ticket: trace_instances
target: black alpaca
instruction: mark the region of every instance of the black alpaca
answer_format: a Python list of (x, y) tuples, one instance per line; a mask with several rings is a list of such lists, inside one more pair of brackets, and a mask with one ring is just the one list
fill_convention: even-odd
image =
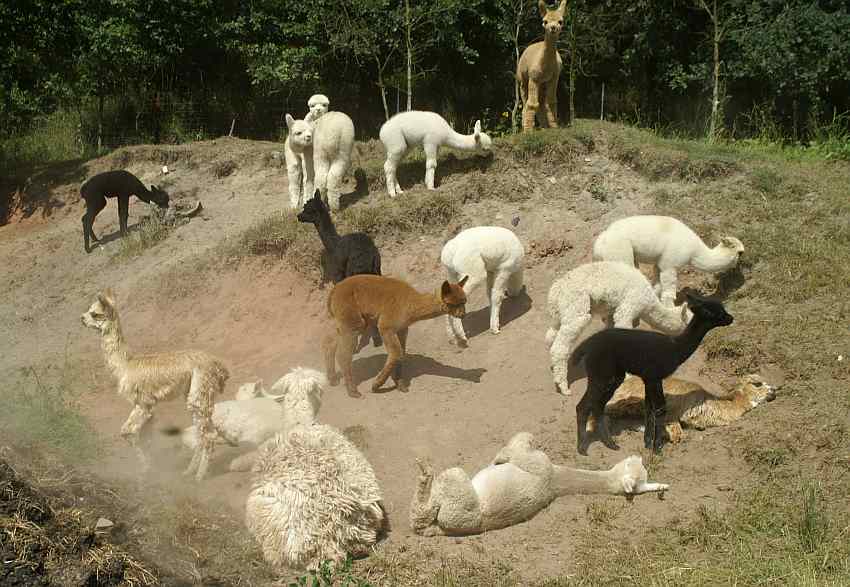
[(732, 324), (733, 319), (720, 302), (687, 292), (685, 296), (694, 317), (680, 335), (670, 336), (648, 331), (616, 328), (600, 331), (583, 341), (573, 352), (568, 363), (568, 386), (579, 377), (575, 370), (583, 360), (588, 379), (587, 390), (576, 408), (577, 436), (577, 452), (585, 456), (590, 442), (586, 428), (589, 414), (593, 414), (601, 441), (610, 449), (618, 450), (619, 446), (611, 438), (604, 416), (604, 408), (628, 373), (638, 376), (644, 381), (646, 400), (644, 446), (657, 451), (662, 447), (666, 407), (662, 383), (663, 379), (669, 376), (695, 352), (705, 335), (713, 328)]
[(169, 197), (166, 192), (154, 185), (148, 190), (136, 176), (124, 170), (114, 170), (97, 174), (85, 182), (80, 189), (81, 197), (86, 201), (86, 211), (82, 218), (84, 237), (84, 245), (86, 252), (90, 252), (90, 239), (97, 242), (98, 240), (93, 231), (93, 223), (97, 215), (106, 205), (106, 198), (118, 197), (118, 207), (120, 234), (126, 235), (129, 207), (129, 199), (132, 194), (146, 203), (153, 202), (161, 208), (167, 208), (169, 204)]

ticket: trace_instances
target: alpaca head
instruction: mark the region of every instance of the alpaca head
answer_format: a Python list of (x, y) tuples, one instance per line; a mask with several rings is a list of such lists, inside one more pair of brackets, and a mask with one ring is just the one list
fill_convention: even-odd
[(310, 404), (312, 411), (312, 416), (315, 417), (320, 408), (323, 394), (328, 384), (326, 376), (320, 372), (310, 368), (296, 367), (287, 374), (279, 379), (271, 388), (270, 392), (261, 391), (264, 396), (283, 403), (288, 406), (303, 405), (305, 400)]
[(316, 189), (313, 197), (305, 203), (303, 211), (298, 214), (297, 218), (299, 222), (310, 223), (318, 225), (322, 218), (329, 217), (329, 213), (322, 200), (320, 190)]
[(481, 131), (481, 120), (476, 120), (474, 127), (473, 135), (477, 149), (482, 150), (486, 152), (491, 150), (492, 146), (492, 139), (486, 134)]
[(745, 249), (741, 241), (735, 237), (729, 236), (720, 236), (718, 249), (726, 250), (730, 260), (729, 268), (736, 266), (744, 253)]
[(118, 316), (115, 307), (114, 295), (109, 288), (103, 292), (97, 294), (96, 300), (92, 304), (88, 310), (81, 316), (82, 324), (87, 327), (95, 329), (104, 332), (110, 323), (114, 322)]
[(458, 283), (454, 284), (444, 281), (441, 287), (440, 293), (440, 297), (446, 313), (454, 317), (461, 318), (465, 315), (465, 311), (466, 295), (463, 287), (469, 276), (464, 276)]
[(159, 186), (151, 185), (150, 192), (150, 201), (154, 203), (161, 208), (167, 208), (169, 205), (169, 195), (163, 190)]
[(553, 10), (549, 9), (544, 0), (538, 0), (538, 7), (544, 31), (547, 36), (551, 35), (557, 37), (560, 33), (563, 27), (564, 18), (566, 7), (566, 0), (562, 0), (558, 8)]
[(776, 396), (776, 387), (769, 384), (759, 375), (755, 374), (747, 374), (742, 377), (736, 388), (735, 392), (741, 394), (749, 401), (750, 407), (753, 408), (765, 402), (769, 402), (774, 400)]
[(713, 327), (723, 326), (727, 326), (733, 323), (733, 316), (726, 311), (722, 303), (716, 300), (698, 295), (689, 289), (684, 292), (687, 304), (693, 313), (695, 319), (699, 319), (709, 324)]
[(315, 94), (310, 97), (307, 103), (308, 104), (309, 112), (308, 117), (311, 122), (314, 122), (323, 116), (329, 110), (329, 99), (324, 94)]
[(239, 401), (252, 399), (260, 396), (264, 388), (262, 379), (259, 379), (253, 382), (246, 383), (240, 386), (234, 398)]
[(648, 478), (648, 474), (642, 462), (642, 457), (633, 454), (615, 465), (611, 470), (614, 478), (612, 480), (616, 486), (617, 491), (627, 495), (636, 493), (639, 487), (646, 483)]
[(313, 140), (313, 127), (310, 122), (303, 120), (295, 120), (290, 114), (286, 114), (286, 120), (288, 131), (288, 137), (291, 148), (295, 151), (301, 151), (312, 146)]

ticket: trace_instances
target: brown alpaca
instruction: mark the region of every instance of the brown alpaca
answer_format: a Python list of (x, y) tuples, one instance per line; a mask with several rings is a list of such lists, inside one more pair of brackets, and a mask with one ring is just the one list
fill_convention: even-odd
[(185, 474), (195, 473), (198, 482), (205, 477), (209, 460), (217, 437), (227, 435), (216, 430), (212, 421), (213, 397), (222, 391), (229, 374), (225, 366), (217, 359), (203, 352), (191, 350), (131, 356), (122, 335), (119, 317), (112, 293), (108, 290), (97, 295), (97, 299), (81, 317), (83, 325), (100, 331), (102, 338), (102, 346), (106, 362), (119, 382), (118, 394), (134, 404), (134, 408), (121, 430), (121, 434), (137, 452), (144, 471), (150, 467), (149, 458), (139, 444), (140, 431), (152, 416), (152, 409), (159, 401), (169, 399), (178, 394), (186, 396), (188, 410), (191, 414), (200, 440)]
[(336, 362), (341, 367), (348, 393), (352, 397), (361, 397), (352, 378), (352, 356), (357, 335), (365, 332), (368, 325), (376, 323), (388, 353), (385, 365), (374, 381), (372, 387), (373, 392), (377, 391), (391, 375), (399, 390), (407, 392), (407, 384), (401, 380), (401, 361), (405, 355), (408, 328), (412, 323), (448, 314), (461, 319), (465, 313), (466, 296), (463, 289), (467, 276), (455, 284), (444, 281), (440, 289), (431, 293), (420, 293), (404, 281), (388, 277), (364, 274), (348, 277), (335, 286), (328, 297), (328, 311), (335, 324), (335, 333), (328, 334), (323, 340), (322, 344), (325, 357), (327, 377), (331, 385), (339, 384), (339, 376), (336, 370)]
[(539, 108), (541, 124), (544, 120), (549, 127), (557, 127), (557, 95), (558, 81), (562, 66), (562, 59), (557, 50), (557, 41), (562, 29), (566, 6), (566, 0), (562, 0), (557, 10), (549, 10), (544, 0), (538, 0), (538, 6), (544, 30), (544, 40), (528, 46), (523, 52), (518, 62), (516, 76), (519, 82), (523, 106), (522, 125), (523, 131), (532, 130)]

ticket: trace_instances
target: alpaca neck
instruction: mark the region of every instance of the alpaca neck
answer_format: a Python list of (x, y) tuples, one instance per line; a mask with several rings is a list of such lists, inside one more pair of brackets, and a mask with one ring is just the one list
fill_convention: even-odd
[(691, 264), (696, 268), (702, 271), (714, 273), (726, 270), (737, 260), (737, 252), (729, 248), (719, 245), (713, 248), (709, 248), (702, 242), (701, 247), (697, 254), (692, 257)]
[(557, 44), (560, 32), (555, 33), (544, 31), (543, 52), (541, 57), (545, 60), (554, 60), (557, 53)]
[(107, 365), (116, 377), (120, 377), (125, 370), (129, 361), (129, 352), (123, 337), (119, 320), (116, 316), (114, 321), (110, 322), (102, 333), (102, 347)]
[(445, 314), (446, 310), (441, 298), (439, 291), (432, 293), (416, 293), (414, 298), (407, 304), (407, 324), (434, 318)]
[(673, 338), (677, 347), (677, 358), (678, 362), (677, 367), (686, 361), (695, 351), (698, 348), (704, 337), (714, 326), (706, 321), (700, 319), (695, 316), (685, 329), (683, 333)]
[(335, 248), (340, 239), (340, 237), (330, 217), (326, 214), (322, 214), (316, 226), (319, 235), (325, 249), (330, 252)]
[(616, 493), (616, 479), (612, 479), (612, 471), (592, 471), (554, 465), (553, 486), (556, 497), (571, 494), (585, 494)]
[(457, 132), (452, 129), (451, 128), (449, 134), (445, 142), (446, 145), (453, 148), (464, 150), (473, 150), (477, 148), (477, 144), (474, 135), (464, 135)]

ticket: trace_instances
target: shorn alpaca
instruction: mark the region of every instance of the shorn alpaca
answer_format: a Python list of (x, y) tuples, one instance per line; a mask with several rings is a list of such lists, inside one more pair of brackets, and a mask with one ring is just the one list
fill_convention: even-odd
[(160, 401), (183, 395), (200, 439), (185, 474), (195, 473), (198, 482), (205, 477), (216, 439), (221, 432), (216, 429), (212, 419), (214, 397), (221, 393), (228, 378), (228, 371), (219, 360), (204, 352), (192, 350), (131, 356), (123, 337), (119, 317), (113, 295), (108, 291), (99, 294), (89, 310), (81, 316), (83, 325), (101, 332), (103, 350), (107, 365), (119, 381), (118, 394), (132, 403), (134, 408), (121, 430), (121, 434), (136, 451), (145, 470), (150, 466), (148, 457), (139, 444), (140, 432), (151, 417), (153, 407)]
[(549, 10), (544, 0), (538, 0), (538, 7), (544, 31), (544, 40), (528, 46), (523, 52), (517, 64), (516, 78), (520, 85), (520, 91), (523, 104), (522, 125), (523, 131), (533, 130), (536, 116), (540, 114), (541, 124), (544, 120), (549, 127), (558, 127), (557, 102), (558, 81), (562, 67), (562, 59), (557, 49), (557, 42), (563, 26), (567, 0), (562, 0), (557, 10)]
[(568, 384), (578, 378), (577, 367), (583, 362), (588, 377), (587, 390), (576, 407), (577, 433), (577, 451), (586, 456), (589, 442), (587, 427), (588, 418), (592, 412), (600, 438), (607, 448), (615, 450), (619, 448), (610, 436), (604, 417), (605, 406), (629, 373), (640, 377), (644, 382), (648, 407), (646, 411), (644, 441), (645, 447), (658, 451), (663, 443), (663, 432), (666, 408), (662, 381), (671, 374), (695, 352), (705, 335), (713, 328), (732, 324), (733, 318), (719, 301), (686, 292), (686, 300), (694, 315), (684, 332), (674, 337), (648, 331), (613, 328), (595, 333), (580, 344), (570, 357), (568, 364)]
[(407, 391), (407, 384), (402, 378), (401, 363), (405, 354), (409, 326), (413, 323), (447, 314), (462, 318), (465, 312), (466, 297), (463, 287), (467, 280), (466, 276), (457, 283), (444, 282), (436, 292), (420, 293), (404, 281), (388, 277), (369, 275), (355, 275), (344, 280), (335, 286), (328, 299), (328, 312), (335, 324), (335, 332), (326, 336), (322, 343), (328, 380), (332, 386), (339, 382), (336, 364), (341, 368), (349, 396), (357, 398), (361, 397), (353, 380), (351, 364), (356, 335), (364, 333), (369, 325), (376, 323), (388, 355), (385, 365), (372, 384), (372, 392), (377, 391), (391, 375), (399, 391)]
[(285, 115), (289, 133), (284, 145), (284, 151), (287, 167), (291, 208), (300, 209), (309, 195), (313, 193), (314, 187), (320, 190), (330, 209), (334, 211), (339, 210), (342, 180), (351, 163), (351, 156), (354, 144), (354, 126), (352, 120), (344, 113), (332, 111), (324, 114), (313, 122), (305, 120), (295, 120), (290, 114)]
[(553, 465), (547, 455), (535, 447), (533, 436), (525, 431), (513, 437), (490, 464), (470, 479), (465, 471), (458, 467), (446, 470), (435, 477), (430, 467), (419, 463), (421, 471), (410, 509), (410, 522), (414, 533), (428, 535), (468, 535), (499, 529), (523, 522), (533, 517), (559, 496), (582, 493), (587, 494), (597, 493), (632, 496), (648, 492), (666, 491), (669, 485), (647, 482), (647, 472), (639, 456), (630, 456), (607, 471), (589, 471)]
[(319, 424), (297, 427), (287, 434), (279, 434), (262, 445), (254, 468), (255, 476), (246, 504), (246, 525), (261, 548), (265, 559), (275, 567), (316, 570), (325, 562), (340, 564), (349, 556), (357, 557), (367, 555), (384, 528), (385, 522), (381, 491), (372, 467), (360, 451), (335, 428)]
[(387, 157), (384, 167), (387, 189), (391, 198), (403, 192), (397, 180), (397, 168), (407, 151), (414, 146), (422, 145), (426, 156), (426, 165), (425, 182), (427, 189), (435, 190), (435, 173), (437, 165), (437, 154), (441, 145), (463, 150), (478, 150), (489, 151), (492, 146), (491, 138), (481, 131), (480, 119), (475, 122), (473, 134), (463, 135), (455, 131), (443, 117), (436, 113), (427, 111), (409, 111), (396, 114), (381, 126), (379, 137), (387, 152)]
[(93, 231), (93, 224), (96, 217), (102, 209), (106, 206), (107, 198), (117, 197), (118, 201), (119, 227), (121, 236), (126, 236), (129, 211), (129, 198), (134, 195), (141, 200), (147, 203), (153, 203), (163, 209), (168, 208), (169, 204), (169, 194), (153, 184), (149, 191), (137, 177), (125, 170), (114, 170), (97, 174), (82, 184), (80, 190), (81, 198), (86, 202), (86, 212), (81, 218), (84, 234), (84, 246), (86, 253), (90, 252), (90, 241), (99, 242)]
[(613, 222), (597, 238), (593, 246), (593, 260), (616, 261), (636, 266), (640, 263), (654, 264), (660, 284), (657, 293), (665, 304), (672, 305), (677, 294), (677, 269), (689, 264), (702, 271), (718, 273), (735, 267), (744, 252), (744, 246), (736, 237), (720, 236), (720, 243), (713, 249), (708, 247), (693, 230), (673, 217), (645, 215), (629, 217)]
[[(441, 253), (441, 261), (445, 268), (450, 282), (457, 282), (461, 275), (467, 275), (469, 279), (464, 287), (468, 298), (483, 282), (487, 287), (487, 298), (490, 303), (490, 331), (497, 335), (500, 330), (500, 308), (506, 293), (512, 297), (520, 294), (523, 287), (523, 264), (524, 248), (518, 237), (511, 231), (505, 228), (492, 226), (483, 226), (466, 229), (445, 244)], [(465, 346), (468, 342), (461, 319), (446, 315), (449, 339)]]
[[(765, 402), (769, 402), (776, 398), (776, 389), (757, 374), (748, 374), (741, 377), (731, 394), (721, 397), (715, 396), (696, 383), (673, 377), (666, 378), (663, 382), (667, 408), (667, 422), (665, 426), (668, 437), (672, 443), (677, 443), (684, 439), (683, 426), (700, 430), (712, 427), (725, 426), (737, 421), (746, 413)], [(640, 378), (628, 376), (607, 404), (605, 412), (608, 416), (619, 417), (644, 416), (644, 386)]]
[(635, 326), (641, 318), (657, 329), (669, 334), (680, 333), (685, 327), (690, 316), (685, 305), (680, 308), (669, 308), (660, 303), (647, 279), (639, 270), (621, 263), (598, 262), (583, 265), (571, 270), (552, 284), (548, 294), (547, 307), (551, 322), (546, 334), (546, 343), (550, 350), (551, 365), (556, 391), (565, 395), (570, 394), (567, 384), (567, 359), (575, 342), (591, 321), (594, 313), (601, 315), (609, 327), (628, 328)]

